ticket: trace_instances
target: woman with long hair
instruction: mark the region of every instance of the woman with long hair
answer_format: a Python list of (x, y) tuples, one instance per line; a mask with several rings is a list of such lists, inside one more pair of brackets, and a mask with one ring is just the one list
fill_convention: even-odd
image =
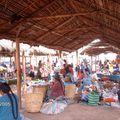
[(12, 91), (10, 87), (7, 83), (3, 82), (0, 82), (0, 120), (21, 120), (20, 115), (18, 108), (18, 98)]

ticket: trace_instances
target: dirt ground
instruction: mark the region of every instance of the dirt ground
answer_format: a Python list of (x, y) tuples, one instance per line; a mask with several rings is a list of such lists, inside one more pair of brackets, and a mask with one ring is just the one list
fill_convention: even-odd
[(75, 104), (69, 105), (66, 109), (65, 107), (65, 111), (62, 113), (55, 115), (47, 115), (39, 113), (26, 113), (26, 112), (24, 113), (26, 117), (30, 118), (32, 120), (120, 120), (120, 109), (116, 108), (109, 108), (101, 106), (92, 107), (92, 106), (83, 105), (79, 103), (80, 104)]

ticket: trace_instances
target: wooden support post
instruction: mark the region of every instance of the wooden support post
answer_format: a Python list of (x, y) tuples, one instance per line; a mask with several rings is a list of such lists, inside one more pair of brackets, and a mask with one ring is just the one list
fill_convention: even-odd
[(22, 66), (23, 74), (23, 78), (24, 82), (23, 91), (22, 91), (24, 95), (26, 92), (26, 62), (25, 51), (23, 49), (22, 56)]
[(19, 38), (16, 38), (16, 60), (17, 74), (17, 94), (19, 98), (19, 107), (21, 108), (22, 107), (21, 104), (21, 80), (20, 67), (20, 49), (19, 42)]
[(59, 50), (59, 59), (63, 58), (62, 57), (62, 52), (63, 51)]
[(31, 64), (31, 55), (29, 56), (30, 58), (29, 57), (30, 60), (30, 61), (29, 61), (31, 66)]
[(26, 81), (25, 82), (26, 79), (26, 64), (25, 53), (23, 49), (22, 56), (22, 66), (23, 72), (23, 76), (24, 84)]
[(34, 61), (32, 65), (33, 65), (33, 72), (35, 69), (35, 55), (33, 51), (32, 61), (33, 60)]
[(50, 69), (50, 73), (52, 70), (52, 57), (50, 53), (49, 56), (49, 61)]
[(77, 67), (79, 63), (78, 60), (79, 62), (78, 57), (78, 50), (76, 50), (76, 65)]

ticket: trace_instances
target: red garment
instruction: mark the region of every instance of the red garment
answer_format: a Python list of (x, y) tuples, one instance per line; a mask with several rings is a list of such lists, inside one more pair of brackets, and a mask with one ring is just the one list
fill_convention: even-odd
[(52, 89), (51, 93), (51, 97), (56, 98), (60, 96), (64, 96), (64, 90), (62, 85), (59, 81), (55, 81), (52, 86), (51, 89)]

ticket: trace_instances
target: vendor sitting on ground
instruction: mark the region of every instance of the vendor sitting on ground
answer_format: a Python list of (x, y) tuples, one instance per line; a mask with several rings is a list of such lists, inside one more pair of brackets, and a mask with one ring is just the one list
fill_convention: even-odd
[(62, 82), (58, 73), (55, 73), (54, 80), (54, 81), (51, 85), (51, 91), (50, 98), (55, 99), (60, 96), (64, 96), (65, 95), (64, 92), (64, 87), (63, 82)]
[(16, 95), (12, 92), (8, 84), (4, 82), (0, 82), (0, 120), (21, 120), (19, 111), (18, 110), (18, 99)]

